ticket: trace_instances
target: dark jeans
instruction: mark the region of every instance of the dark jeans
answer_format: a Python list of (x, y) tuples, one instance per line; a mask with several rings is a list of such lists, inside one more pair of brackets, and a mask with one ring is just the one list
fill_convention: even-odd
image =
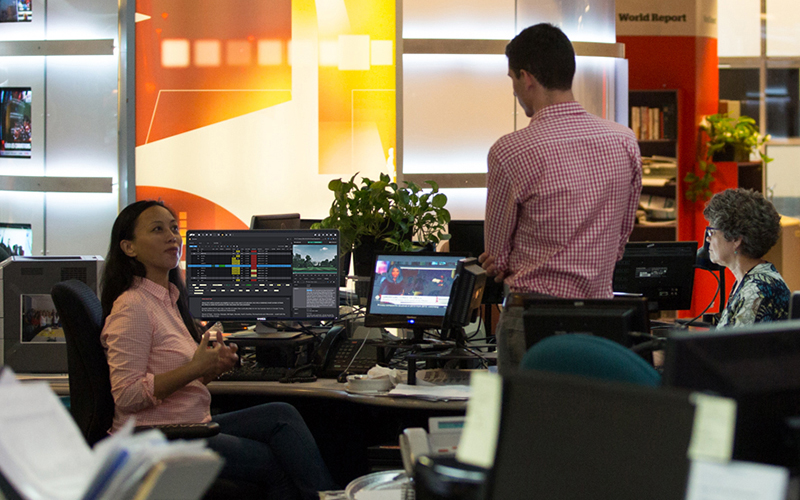
[(337, 489), (321, 456), (314, 439), (301, 416), (293, 406), (283, 403), (269, 403), (215, 416), (212, 420), (220, 424), (220, 434), (208, 439), (208, 445), (226, 460), (220, 477), (228, 480), (255, 483), (264, 489), (266, 498), (280, 500), (301, 499), (318, 499), (318, 491)]

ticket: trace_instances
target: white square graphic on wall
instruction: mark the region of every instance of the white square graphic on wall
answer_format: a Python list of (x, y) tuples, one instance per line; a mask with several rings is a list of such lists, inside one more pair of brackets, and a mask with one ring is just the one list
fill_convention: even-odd
[(339, 35), (339, 70), (370, 70), (370, 39), (369, 35)]

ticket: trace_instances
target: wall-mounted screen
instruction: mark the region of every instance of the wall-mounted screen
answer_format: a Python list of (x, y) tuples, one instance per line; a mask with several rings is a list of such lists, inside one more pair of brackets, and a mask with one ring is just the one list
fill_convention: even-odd
[(31, 97), (32, 93), (31, 88), (7, 88), (0, 88), (0, 115), (2, 134), (0, 138), (0, 157), (31, 158)]
[(0, 0), (0, 22), (32, 22), (32, 0)]
[(0, 262), (11, 256), (28, 256), (32, 255), (32, 228), (30, 224), (12, 223), (4, 223), (0, 222)]

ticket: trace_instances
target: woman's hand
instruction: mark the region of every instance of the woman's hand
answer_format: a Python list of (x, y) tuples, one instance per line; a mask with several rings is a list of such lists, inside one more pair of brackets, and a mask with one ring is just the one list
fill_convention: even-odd
[(221, 374), (233, 368), (236, 364), (238, 360), (237, 350), (238, 346), (234, 344), (226, 345), (219, 338), (213, 347), (209, 347), (209, 341), (210, 333), (206, 330), (191, 362), (196, 364), (201, 371), (203, 382), (207, 383), (215, 379)]
[(235, 345), (227, 346), (222, 342), (216, 342), (213, 347), (209, 347), (209, 332), (206, 330), (190, 362), (176, 369), (154, 376), (154, 396), (158, 399), (163, 399), (195, 380), (201, 379), (203, 383), (207, 383), (215, 379), (222, 373), (231, 369), (238, 361), (237, 349)]

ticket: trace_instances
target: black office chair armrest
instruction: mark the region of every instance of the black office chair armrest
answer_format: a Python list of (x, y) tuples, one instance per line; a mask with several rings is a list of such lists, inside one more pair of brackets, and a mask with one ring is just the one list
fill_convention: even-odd
[(133, 432), (140, 432), (153, 429), (157, 429), (162, 431), (168, 440), (183, 439), (192, 439), (212, 437), (220, 433), (220, 427), (218, 423), (213, 422), (207, 423), (173, 424), (145, 426), (136, 426)]

